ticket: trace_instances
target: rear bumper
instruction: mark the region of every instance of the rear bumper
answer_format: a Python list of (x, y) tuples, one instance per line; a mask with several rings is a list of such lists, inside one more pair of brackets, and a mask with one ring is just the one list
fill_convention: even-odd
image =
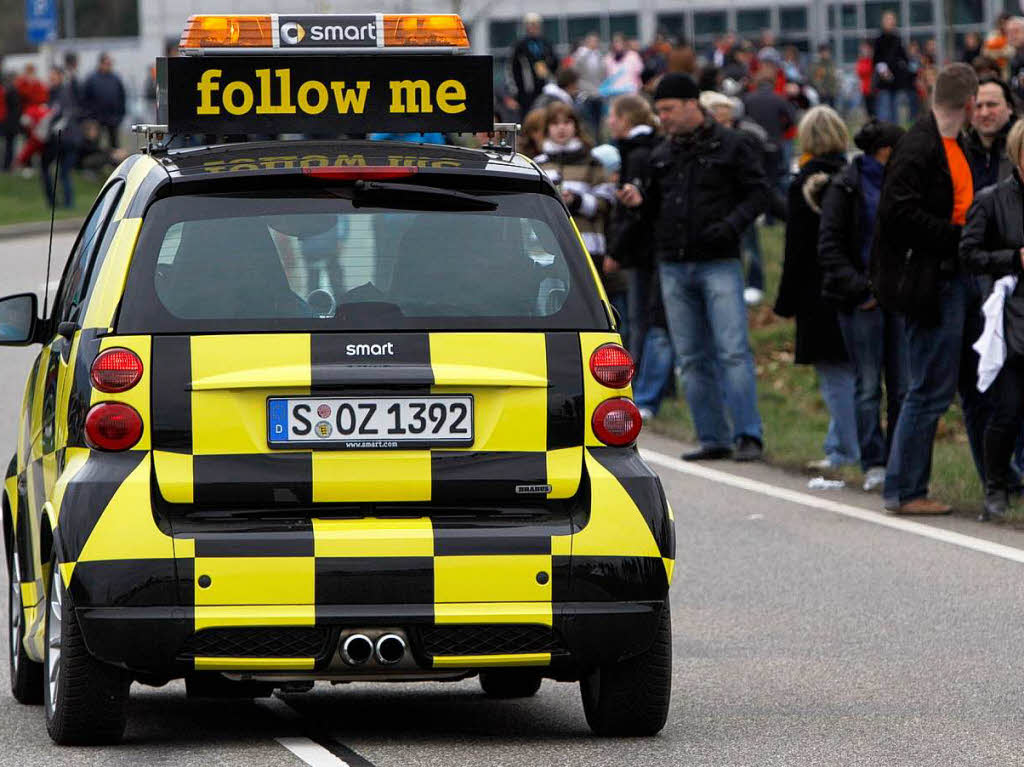
[[(147, 675), (172, 678), (197, 670), (300, 672), (313, 677), (328, 676), (338, 663), (337, 652), (340, 637), (349, 629), (402, 628), (410, 640), (410, 651), (419, 670), (460, 669), (472, 670), (505, 666), (539, 666), (552, 677), (574, 678), (582, 670), (638, 654), (650, 647), (664, 602), (657, 601), (563, 603), (554, 606), (551, 626), (519, 623), (436, 623), (434, 605), (389, 605), (317, 606), (315, 627), (278, 626), (265, 629), (278, 635), (253, 640), (253, 621), (246, 627), (213, 629), (223, 641), (211, 643), (194, 630), (193, 611), (178, 607), (77, 607), (77, 614), (88, 650), (98, 659)], [(287, 655), (267, 655), (284, 649)]]

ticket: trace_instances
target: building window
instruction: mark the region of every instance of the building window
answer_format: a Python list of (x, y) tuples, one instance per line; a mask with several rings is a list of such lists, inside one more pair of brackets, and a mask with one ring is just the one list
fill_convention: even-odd
[(914, 0), (910, 5), (910, 25), (913, 26), (927, 25), (933, 23), (933, 4), (927, 0)]
[(619, 15), (609, 15), (609, 31), (611, 35), (618, 33), (622, 34), (628, 39), (635, 39), (639, 36), (638, 17), (634, 14), (623, 14)]
[(859, 56), (859, 49), (860, 39), (856, 37), (844, 37), (842, 40), (842, 59), (844, 63), (851, 63), (856, 61)]
[(580, 41), (589, 33), (593, 32), (600, 35), (601, 31), (601, 19), (597, 16), (578, 16), (574, 17), (570, 16), (567, 20), (567, 25), (568, 39), (574, 43)]
[(554, 45), (566, 42), (562, 38), (560, 26), (560, 20), (557, 16), (553, 18), (545, 18), (543, 21), (542, 33), (545, 38)]
[(726, 32), (727, 24), (726, 12), (722, 11), (714, 12), (696, 12), (693, 17), (694, 21), (694, 32), (695, 36), (709, 35), (718, 35)]
[(742, 34), (758, 33), (762, 30), (771, 27), (771, 15), (769, 9), (746, 9), (737, 11), (737, 31)]
[[(74, 7), (76, 37), (134, 37), (139, 35), (138, 0), (76, 0)], [(63, 9), (59, 15), (61, 27), (63, 25)]]
[(785, 8), (780, 8), (779, 14), (780, 24), (780, 30), (782, 34), (797, 32), (805, 32), (807, 29), (807, 9), (803, 7), (787, 7)]
[(850, 4), (845, 4), (841, 6), (841, 24), (843, 29), (855, 29), (858, 27), (857, 10), (857, 6)]
[(657, 24), (658, 30), (663, 32), (669, 36), (681, 39), (685, 39), (685, 23), (683, 14), (668, 14), (657, 14)]
[(953, 0), (953, 24), (978, 24), (984, 22), (984, 4), (983, 0)]
[(518, 21), (491, 21), (489, 26), (490, 42), (491, 48), (497, 48), (512, 47), (515, 43), (518, 37)]

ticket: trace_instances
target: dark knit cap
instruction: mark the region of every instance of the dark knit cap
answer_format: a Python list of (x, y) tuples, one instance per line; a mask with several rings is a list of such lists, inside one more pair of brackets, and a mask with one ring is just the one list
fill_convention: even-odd
[(868, 155), (872, 154), (885, 147), (894, 147), (905, 133), (904, 129), (896, 124), (872, 119), (861, 128), (854, 137), (854, 144)]
[(661, 99), (674, 98), (687, 100), (692, 99), (699, 99), (700, 91), (695, 81), (687, 75), (679, 73), (668, 73), (661, 78), (656, 87), (653, 97), (655, 101)]

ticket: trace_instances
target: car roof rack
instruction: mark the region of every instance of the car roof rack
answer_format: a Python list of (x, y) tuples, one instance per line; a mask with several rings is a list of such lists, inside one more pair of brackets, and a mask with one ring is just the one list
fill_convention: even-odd
[(498, 152), (508, 152), (511, 158), (517, 153), (518, 133), (521, 128), (521, 124), (512, 122), (514, 123), (495, 123), (491, 132), (492, 140), (483, 146), (482, 148)]
[[(174, 135), (170, 134), (167, 124), (133, 124), (130, 131), (141, 138), (137, 141), (138, 149), (145, 154), (150, 154), (167, 149)], [(521, 128), (520, 123), (495, 123), (490, 134), (491, 140), (480, 148), (500, 153), (507, 153), (510, 159), (516, 155), (518, 133)]]
[(167, 124), (133, 124), (131, 128), (132, 133), (142, 137), (141, 141), (137, 141), (138, 149), (145, 154), (151, 154), (155, 151), (164, 150), (171, 139)]

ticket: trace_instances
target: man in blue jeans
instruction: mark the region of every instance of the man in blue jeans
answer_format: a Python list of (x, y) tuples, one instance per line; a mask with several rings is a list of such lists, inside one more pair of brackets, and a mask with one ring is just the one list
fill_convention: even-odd
[(651, 154), (648, 173), (639, 186), (624, 184), (618, 200), (628, 207), (640, 207), (652, 230), (668, 328), (682, 371), (683, 383), (701, 447), (682, 457), (689, 460), (734, 458), (749, 461), (762, 457), (762, 423), (757, 409), (755, 369), (748, 336), (746, 307), (743, 300), (744, 278), (740, 258), (739, 237), (769, 205), (769, 188), (758, 148), (749, 136), (716, 123), (700, 108), (698, 86), (686, 75), (672, 73), (663, 76), (654, 93), (654, 105), (667, 137)]
[(944, 66), (935, 82), (932, 110), (920, 118), (898, 143), (888, 163), (878, 205), (878, 225), (871, 265), (873, 287), (884, 309), (904, 313), (909, 369), (908, 387), (892, 439), (884, 488), (885, 509), (897, 514), (942, 514), (951, 512), (951, 506), (928, 497), (933, 445), (939, 419), (950, 405), (957, 390), (968, 293), (968, 278), (959, 270), (958, 251), (961, 230), (974, 193), (972, 174), (965, 154), (962, 131), (973, 115), (978, 87), (977, 75), (965, 63)]

